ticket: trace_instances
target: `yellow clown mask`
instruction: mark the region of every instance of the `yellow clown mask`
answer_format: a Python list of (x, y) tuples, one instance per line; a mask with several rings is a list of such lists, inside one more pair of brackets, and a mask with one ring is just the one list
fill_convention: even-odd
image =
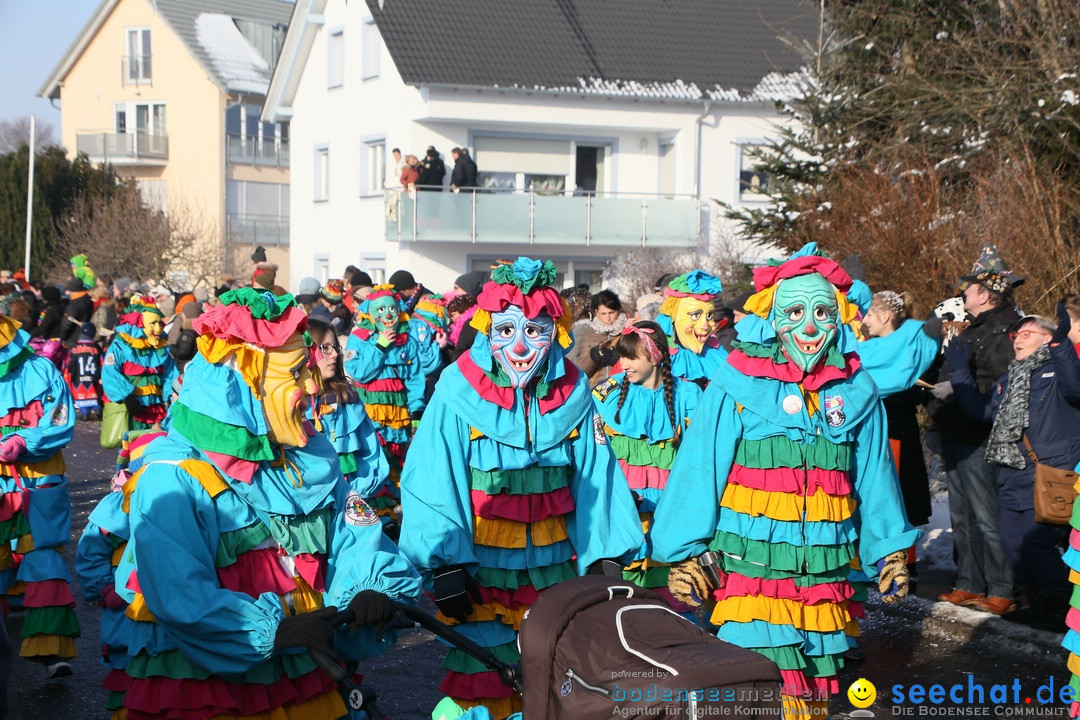
[(717, 328), (716, 311), (711, 301), (706, 301), (691, 297), (684, 297), (679, 299), (673, 319), (673, 323), (676, 339), (682, 347), (696, 354), (701, 353), (708, 338), (714, 334)]
[(317, 388), (308, 368), (309, 353), (301, 334), (296, 333), (281, 347), (267, 350), (260, 394), (268, 426), (268, 437), (274, 443), (285, 446), (304, 447), (308, 440), (304, 425), (304, 410), (306, 398), (316, 393)]
[(158, 312), (142, 312), (142, 324), (144, 333), (150, 344), (156, 347), (161, 342), (164, 325), (162, 317)]

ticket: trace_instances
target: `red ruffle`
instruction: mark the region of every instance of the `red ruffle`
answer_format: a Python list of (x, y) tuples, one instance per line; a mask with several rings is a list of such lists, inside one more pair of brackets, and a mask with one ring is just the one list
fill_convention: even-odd
[(865, 618), (866, 614), (862, 603), (857, 601), (849, 600), (847, 607), (850, 616), (855, 619)]
[(223, 473), (236, 480), (250, 485), (254, 474), (259, 467), (259, 462), (251, 461), (220, 453), (204, 450), (204, 452), (208, 457)]
[(390, 378), (379, 378), (367, 383), (361, 383), (360, 386), (366, 390), (372, 392), (401, 392), (405, 390), (404, 383), (402, 379), (395, 377)]
[(325, 573), (326, 559), (324, 554), (314, 554), (302, 553), (293, 557), (297, 573), (315, 592), (325, 592)]
[(480, 590), (484, 603), (497, 602), (508, 608), (531, 607), (539, 597), (539, 591), (531, 585), (522, 585), (513, 590), (486, 587), (481, 585)]
[(1068, 628), (1077, 632), (1080, 633), (1080, 610), (1074, 607), (1070, 607), (1065, 620)]
[(618, 463), (626, 478), (631, 489), (642, 489), (646, 488), (665, 489), (670, 470), (646, 466), (629, 465), (625, 460), (619, 459)]
[(755, 290), (759, 292), (775, 284), (784, 279), (815, 273), (820, 274), (842, 292), (846, 293), (852, 285), (852, 280), (849, 274), (833, 260), (819, 255), (809, 255), (788, 260), (779, 265), (773, 266), (763, 266), (754, 268), (753, 275)]
[[(723, 600), (727, 598), (745, 596), (761, 596), (780, 599), (794, 600), (807, 605), (812, 605), (823, 602), (839, 603), (852, 597), (853, 589), (847, 580), (819, 584), (807, 587), (799, 587), (792, 578), (774, 579), (751, 578), (738, 573), (727, 573), (725, 585), (722, 589), (715, 591), (716, 600)], [(849, 609), (855, 603), (849, 602)]]
[(810, 696), (816, 699), (824, 699), (839, 692), (837, 676), (821, 677), (807, 677), (801, 670), (787, 670), (781, 669), (783, 682), (782, 691), (785, 695), (796, 697), (805, 697)]
[(734, 464), (728, 476), (729, 483), (764, 491), (791, 493), (801, 495), (812, 496), (820, 489), (832, 496), (846, 496), (851, 494), (852, 489), (847, 472), (839, 470), (828, 470), (817, 468), (804, 469), (800, 468), (781, 468), (758, 469)]
[(478, 700), (488, 698), (504, 698), (511, 697), (514, 693), (513, 689), (503, 684), (495, 672), (484, 672), (473, 674), (464, 674), (449, 670), (438, 688), (441, 693), (450, 697), (471, 700)]
[(327, 692), (336, 692), (336, 684), (319, 669), (294, 679), (284, 678), (267, 685), (251, 683), (229, 683), (214, 675), (205, 680), (187, 679), (175, 679), (158, 676), (134, 680), (123, 698), (130, 720), (203, 720), (219, 714), (243, 716), (269, 712), (280, 707), (306, 702)]
[(150, 367), (127, 361), (121, 364), (120, 371), (126, 376), (156, 375), (161, 374), (162, 370), (160, 367)]
[(125, 449), (127, 451), (128, 455), (135, 450), (148, 444), (159, 437), (165, 436), (167, 433), (163, 431), (157, 431), (159, 432), (147, 433), (138, 436), (129, 443)]
[(534, 288), (526, 295), (517, 286), (510, 284), (501, 284), (488, 280), (477, 297), (477, 306), (491, 313), (505, 311), (509, 305), (520, 307), (527, 318), (536, 318), (541, 312), (545, 312), (553, 319), (559, 319), (564, 313), (562, 300), (557, 290), (549, 286)]
[(1080, 551), (1080, 531), (1073, 529), (1070, 532), (1069, 539), (1070, 547), (1079, 551)]
[(499, 518), (522, 522), (537, 522), (552, 516), (565, 515), (574, 509), (573, 498), (569, 487), (563, 487), (547, 493), (524, 494), (514, 495), (503, 493), (496, 495), (489, 495), (480, 490), (471, 490), (471, 497), (475, 515), (490, 519)]
[(122, 670), (111, 669), (102, 684), (103, 689), (112, 692), (127, 692), (133, 684), (134, 679)]
[(1070, 707), (1070, 717), (1075, 718), (1080, 716), (1080, 701), (1073, 701)]
[(577, 366), (564, 359), (564, 374), (553, 383), (549, 388), (548, 394), (544, 397), (540, 398), (538, 403), (541, 415), (545, 415), (552, 410), (562, 406), (568, 401), (576, 386), (580, 372)]
[[(468, 383), (481, 397), (505, 409), (509, 409), (513, 406), (515, 395), (513, 388), (497, 386), (471, 358), (471, 353), (464, 353), (457, 361), (457, 366)], [(539, 399), (540, 411), (542, 415), (566, 403), (576, 386), (580, 371), (576, 366), (564, 359), (564, 374), (550, 385), (546, 396)]]
[(8, 520), (15, 514), (22, 511), (23, 505), (23, 493), (18, 491), (0, 494), (0, 521), (4, 521)]
[(282, 315), (273, 321), (255, 319), (248, 308), (240, 305), (220, 305), (205, 312), (193, 320), (193, 326), (198, 333), (212, 336), (221, 339), (248, 342), (263, 348), (273, 348), (283, 346), (290, 336), (306, 328), (307, 316), (304, 310), (298, 307), (287, 308)]
[(749, 376), (776, 379), (784, 382), (801, 383), (804, 388), (810, 391), (816, 391), (830, 381), (849, 379), (862, 365), (855, 354), (845, 355), (845, 365), (842, 369), (829, 365), (819, 364), (810, 374), (805, 374), (791, 362), (778, 364), (767, 358), (751, 357), (734, 348), (728, 355), (728, 363), (737, 370)]
[(133, 570), (128, 577), (126, 584), (126, 588), (133, 591), (133, 592), (141, 594), (141, 588), (137, 576), (137, 571)]
[(296, 587), (294, 579), (286, 572), (279, 559), (279, 554), (277, 548), (262, 548), (240, 553), (233, 564), (216, 569), (221, 585), (226, 589), (247, 594), (254, 598), (268, 592), (282, 594), (294, 591)]
[(134, 419), (139, 421), (148, 425), (152, 425), (163, 420), (167, 413), (165, 404), (152, 404), (139, 407), (141, 408), (133, 415)]
[(0, 418), (0, 427), (37, 427), (41, 418), (43, 417), (43, 406), (39, 400), (33, 400), (26, 407), (13, 409), (4, 416)]
[(75, 601), (67, 581), (58, 579), (33, 582), (27, 582), (26, 591), (23, 597), (23, 605), (28, 608), (35, 608), (61, 606), (75, 606)]

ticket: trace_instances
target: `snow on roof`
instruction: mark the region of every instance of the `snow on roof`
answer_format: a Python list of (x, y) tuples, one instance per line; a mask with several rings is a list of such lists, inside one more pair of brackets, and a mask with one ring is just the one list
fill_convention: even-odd
[(237, 27), (231, 16), (213, 13), (200, 13), (196, 20), (196, 31), (198, 41), (213, 64), (215, 70), (225, 83), (229, 91), (265, 95), (269, 85), (271, 74), (270, 65), (247, 40)]
[(710, 99), (716, 101), (739, 102), (785, 102), (804, 96), (808, 77), (808, 71), (804, 68), (799, 71), (790, 73), (782, 73), (772, 72), (763, 77), (759, 83), (747, 94), (734, 89), (724, 89), (717, 86), (707, 91), (706, 95)]
[(749, 92), (722, 88), (718, 85), (703, 91), (693, 82), (688, 83), (680, 79), (670, 82), (642, 82), (631, 80), (609, 80), (592, 77), (579, 77), (577, 85), (558, 86), (554, 87), (514, 85), (514, 90), (641, 98), (660, 100), (671, 100), (698, 101), (704, 98), (717, 102), (784, 102), (803, 96), (808, 75), (805, 68), (793, 73), (769, 73)]

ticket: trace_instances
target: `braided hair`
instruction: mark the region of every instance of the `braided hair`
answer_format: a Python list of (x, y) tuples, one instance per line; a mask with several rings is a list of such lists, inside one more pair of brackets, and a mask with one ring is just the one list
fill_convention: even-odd
[[(674, 397), (676, 379), (672, 376), (670, 356), (668, 343), (663, 331), (657, 323), (650, 321), (639, 321), (631, 327), (652, 331), (650, 337), (661, 355), (660, 372), (660, 383), (663, 388), (665, 405), (674, 433), (673, 442), (678, 443), (680, 435), (680, 424), (676, 419)], [(621, 358), (630, 359), (636, 358), (645, 351), (644, 343), (636, 333), (629, 333), (620, 336), (614, 347), (615, 351)], [(620, 415), (627, 396), (630, 384), (628, 377), (624, 374), (620, 387), (620, 392), (614, 421), (620, 422)]]

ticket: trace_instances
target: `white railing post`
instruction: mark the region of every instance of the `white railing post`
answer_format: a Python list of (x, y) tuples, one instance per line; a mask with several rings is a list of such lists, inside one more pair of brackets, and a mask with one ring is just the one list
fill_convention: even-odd
[(642, 247), (646, 247), (647, 243), (647, 225), (648, 203), (647, 198), (642, 198)]
[(586, 246), (591, 246), (591, 225), (592, 193), (585, 193), (586, 201)]
[(529, 212), (529, 243), (530, 245), (534, 244), (535, 222), (535, 192), (530, 189), (529, 194), (530, 201)]
[(474, 245), (477, 241), (477, 193), (475, 188), (471, 188), (471, 192), (472, 196), (471, 200), (472, 216), (471, 241)]

